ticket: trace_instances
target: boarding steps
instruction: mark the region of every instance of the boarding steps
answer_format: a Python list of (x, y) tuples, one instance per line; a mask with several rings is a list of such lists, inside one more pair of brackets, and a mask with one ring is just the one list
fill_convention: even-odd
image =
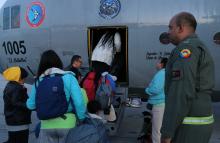
[(108, 132), (109, 130), (109, 135), (112, 136), (116, 135), (119, 127), (120, 127), (121, 122), (123, 118), (125, 108), (125, 104), (128, 93), (128, 88), (126, 87), (117, 87), (116, 90), (116, 95), (115, 93), (116, 98), (120, 98), (121, 100), (120, 105), (116, 107), (114, 107), (116, 114), (117, 118), (116, 121), (112, 122), (107, 122), (106, 125)]

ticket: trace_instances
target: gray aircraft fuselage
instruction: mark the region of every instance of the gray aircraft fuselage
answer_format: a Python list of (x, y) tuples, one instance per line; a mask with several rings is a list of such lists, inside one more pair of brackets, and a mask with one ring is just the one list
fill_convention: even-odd
[(58, 53), (63, 62), (65, 67), (69, 65), (72, 55), (77, 54), (81, 55), (83, 60), (83, 67), (89, 67), (91, 49), (96, 44), (93, 40), (97, 41), (93, 36), (99, 37), (99, 29), (102, 33), (106, 29), (112, 28), (121, 30), (123, 36), (125, 63), (125, 78), (123, 82), (130, 87), (138, 87), (143, 88), (149, 83), (156, 71), (155, 65), (159, 58), (164, 56), (168, 57), (174, 46), (170, 44), (162, 44), (159, 39), (160, 35), (168, 30), (168, 24), (171, 17), (182, 11), (191, 12), (196, 18), (198, 22), (197, 33), (207, 46), (212, 54), (215, 64), (215, 90), (220, 91), (220, 73), (219, 75), (220, 59), (219, 57), (220, 49), (219, 45), (214, 43), (213, 38), (216, 33), (220, 32), (220, 0), (190, 0), (188, 1), (176, 0), (107, 0), (36, 0), (28, 1), (30, 0), (7, 0), (0, 12), (0, 67), (2, 70), (13, 65), (19, 65), (27, 68), (27, 65), (36, 74), (40, 57), (42, 52), (48, 49), (53, 49)]

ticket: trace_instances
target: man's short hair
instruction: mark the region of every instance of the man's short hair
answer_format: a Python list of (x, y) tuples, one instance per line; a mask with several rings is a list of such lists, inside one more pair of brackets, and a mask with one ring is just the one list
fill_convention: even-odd
[(179, 26), (186, 24), (194, 29), (195, 32), (197, 26), (197, 22), (195, 18), (191, 13), (186, 12), (182, 12), (176, 15), (176, 25)]
[(74, 55), (71, 60), (71, 64), (75, 63), (74, 62), (79, 60), (80, 58), (81, 60), (81, 56), (77, 55)]

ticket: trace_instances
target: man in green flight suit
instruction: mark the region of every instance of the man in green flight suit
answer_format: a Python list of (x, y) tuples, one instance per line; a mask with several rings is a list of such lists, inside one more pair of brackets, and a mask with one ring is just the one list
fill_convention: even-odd
[(169, 24), (169, 32), (170, 42), (177, 47), (172, 51), (166, 67), (165, 94), (165, 109), (161, 131), (162, 135), (162, 143), (208, 143), (211, 135), (214, 121), (213, 117), (211, 101), (211, 97), (212, 89), (214, 86), (214, 64), (211, 56), (208, 50), (205, 45), (201, 42), (195, 33), (197, 23), (193, 15), (187, 12), (181, 12), (172, 18)]

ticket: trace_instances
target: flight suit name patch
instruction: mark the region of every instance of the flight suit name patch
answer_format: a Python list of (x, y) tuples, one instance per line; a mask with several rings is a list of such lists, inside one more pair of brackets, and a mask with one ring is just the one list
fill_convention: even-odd
[(180, 53), (180, 57), (183, 58), (189, 58), (191, 54), (191, 51), (188, 49), (183, 49)]
[(181, 79), (182, 75), (181, 76), (181, 71), (179, 70), (173, 70), (172, 73), (172, 80), (177, 80)]

